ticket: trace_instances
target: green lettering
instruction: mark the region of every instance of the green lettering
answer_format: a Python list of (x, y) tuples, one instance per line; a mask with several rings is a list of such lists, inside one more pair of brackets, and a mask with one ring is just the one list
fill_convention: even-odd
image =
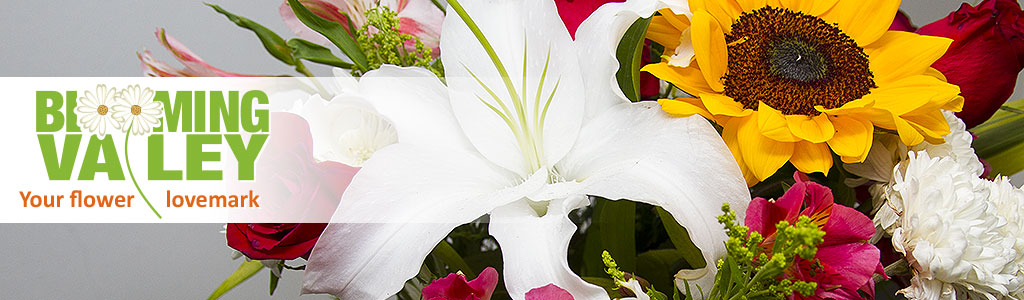
[(182, 170), (166, 170), (164, 164), (164, 136), (161, 134), (154, 134), (148, 137), (148, 147), (149, 151), (148, 164), (148, 176), (149, 180), (182, 180)]
[(211, 97), (210, 106), (210, 132), (220, 132), (221, 124), (223, 122), (226, 132), (238, 132), (239, 122), (238, 112), (239, 106), (239, 93), (236, 91), (230, 91), (228, 102), (226, 103), (221, 95), (216, 102), (213, 97)]
[(240, 135), (236, 134), (224, 135), (224, 136), (238, 163), (238, 180), (253, 180), (254, 176), (254, 163), (267, 139), (269, 134), (255, 134), (251, 135), (248, 145), (244, 144)]
[(61, 93), (54, 91), (36, 91), (36, 132), (55, 132), (63, 128), (64, 122), (64, 115), (60, 110), (64, 102)]
[(203, 170), (202, 163), (206, 161), (220, 161), (220, 152), (204, 152), (202, 146), (206, 144), (218, 144), (221, 140), (220, 135), (208, 134), (191, 134), (186, 137), (186, 180), (221, 180), (222, 176), (222, 171), (218, 170)]
[[(86, 152), (82, 162), (81, 170), (78, 179), (81, 180), (94, 180), (95, 173), (102, 172), (107, 173), (108, 180), (124, 180), (124, 176), (114, 143), (112, 135), (106, 135), (102, 140), (94, 135), (90, 137)], [(103, 162), (98, 162), (100, 152), (103, 152)]]
[(269, 111), (266, 109), (255, 109), (254, 100), (259, 104), (268, 104), (269, 102), (268, 96), (262, 91), (258, 90), (253, 90), (245, 93), (241, 103), (242, 128), (247, 132), (269, 132)]
[(165, 117), (161, 125), (154, 128), (154, 132), (186, 132), (192, 132), (192, 117), (189, 113), (192, 109), (192, 95), (190, 91), (178, 91), (175, 95), (174, 104), (172, 105), (167, 91), (156, 91), (153, 100), (163, 102)]
[(37, 138), (39, 142), (41, 151), (49, 179), (52, 180), (69, 180), (71, 176), (78, 151), (79, 146), (82, 138), (82, 134), (71, 134), (65, 136), (63, 150), (58, 161), (54, 135), (52, 134), (39, 134)]

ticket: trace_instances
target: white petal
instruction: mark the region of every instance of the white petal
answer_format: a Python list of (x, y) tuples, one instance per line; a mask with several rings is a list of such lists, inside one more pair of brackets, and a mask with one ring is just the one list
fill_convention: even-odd
[[(443, 55), (442, 59), (446, 69), (447, 82), (452, 93), (452, 107), (456, 117), (471, 142), (485, 157), (506, 168), (522, 175), (530, 173), (528, 164), (537, 161), (542, 165), (557, 162), (576, 140), (582, 121), (585, 98), (577, 58), (569, 35), (557, 14), (557, 10), (552, 0), (528, 0), (506, 1), (487, 0), (483, 1), (461, 1), (469, 15), (479, 27), (493, 48), (507, 72), (512, 87), (510, 91), (483, 47), (454, 9), (450, 8), (442, 28), (441, 53), (458, 53), (458, 55)], [(527, 145), (543, 143), (543, 158), (534, 160), (522, 150), (512, 130), (530, 133), (533, 137), (527, 140)], [(480, 79), (501, 101), (507, 109), (508, 122), (481, 101), (486, 102), (502, 111), (499, 103), (472, 75)], [(542, 136), (532, 132), (540, 132), (535, 124), (541, 119), (548, 98), (552, 99), (544, 120)], [(512, 93), (517, 95), (518, 102), (513, 100)], [(524, 90), (524, 72), (526, 79)]]
[(654, 101), (616, 105), (593, 120), (581, 131), (581, 141), (557, 167), (567, 179), (581, 181), (582, 193), (613, 199), (625, 199), (657, 205), (668, 211), (688, 232), (695, 245), (700, 248), (711, 270), (702, 278), (695, 281), (708, 291), (715, 275), (714, 262), (725, 254), (725, 233), (716, 220), (723, 203), (728, 203), (742, 221), (750, 197), (745, 182), (735, 161), (719, 135), (704, 118), (698, 116), (682, 118), (669, 117)]
[(568, 212), (561, 208), (563, 206), (552, 201), (547, 214), (539, 218), (525, 201), (520, 201), (497, 209), (492, 213), (488, 231), (497, 240), (501, 247), (503, 263), (503, 274), (505, 285), (511, 297), (518, 300), (525, 299), (525, 293), (532, 289), (553, 283), (571, 293), (574, 299), (610, 299), (603, 289), (585, 282), (569, 268), (567, 261), (568, 245), (577, 228), (567, 217)]
[(619, 67), (615, 54), (618, 44), (626, 30), (639, 18), (650, 17), (657, 9), (665, 7), (661, 2), (654, 0), (631, 0), (624, 3), (608, 3), (601, 6), (577, 28), (575, 38), (576, 49), (578, 53), (580, 67), (586, 89), (587, 104), (586, 109), (586, 116), (593, 117), (616, 104), (628, 102), (616, 81), (615, 74)]
[(475, 151), (469, 143), (451, 112), (446, 88), (434, 74), (421, 68), (402, 68), (386, 65), (379, 69), (369, 72), (360, 79), (360, 89), (378, 112), (388, 118), (394, 126), (402, 143), (434, 147), (452, 148), (461, 151)]
[(509, 174), (473, 153), (412, 146), (400, 143), (382, 149), (373, 156), (356, 175), (343, 195), (332, 221), (318, 241), (309, 260), (304, 281), (304, 292), (324, 292), (333, 294), (342, 299), (382, 299), (400, 290), (405, 281), (417, 273), (425, 257), (443, 237), (460, 224), (472, 221), (497, 207), (522, 198), (526, 194), (544, 184), (547, 175), (538, 173), (521, 185)]

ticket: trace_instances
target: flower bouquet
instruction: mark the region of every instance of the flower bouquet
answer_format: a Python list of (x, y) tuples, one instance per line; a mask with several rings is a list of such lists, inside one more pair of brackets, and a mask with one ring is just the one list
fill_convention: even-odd
[[(758, 299), (805, 298), (1024, 299), (1024, 192), (1005, 177), (1024, 170), (1024, 100), (1007, 102), (1024, 61), (1024, 13), (1014, 0), (987, 0), (963, 6), (941, 19), (917, 29), (899, 10), (900, 0), (618, 0), (287, 0), (278, 9), (296, 38), (286, 39), (253, 21), (210, 4), (236, 25), (252, 32), (271, 56), (294, 69), (313, 88), (301, 100), (274, 106), (273, 137), (260, 161), (274, 161), (277, 168), (254, 184), (283, 186), (278, 197), (334, 213), (330, 224), (227, 224), (226, 242), (247, 260), (210, 296), (215, 299), (266, 267), (271, 273), (270, 294), (281, 276), (303, 276), (303, 293), (328, 293), (340, 299)], [(155, 60), (147, 50), (138, 55), (147, 76), (255, 76), (217, 69), (160, 28), (155, 35), (184, 67)], [(332, 77), (315, 77), (306, 64), (332, 66)]]

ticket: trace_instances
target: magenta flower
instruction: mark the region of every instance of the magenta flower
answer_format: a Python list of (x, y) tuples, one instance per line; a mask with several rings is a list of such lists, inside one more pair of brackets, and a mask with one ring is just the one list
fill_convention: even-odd
[(829, 188), (810, 181), (805, 175), (798, 172), (793, 176), (797, 181), (781, 198), (774, 200), (768, 200), (759, 197), (752, 200), (746, 212), (745, 225), (765, 236), (762, 246), (769, 250), (774, 244), (776, 233), (775, 225), (780, 221), (796, 222), (799, 216), (807, 216), (825, 232), (824, 242), (819, 245), (817, 253), (813, 260), (804, 260), (798, 257), (792, 268), (786, 271), (786, 276), (799, 280), (817, 283), (818, 288), (812, 297), (803, 297), (796, 293), (793, 298), (828, 299), (861, 299), (856, 290), (863, 289), (873, 297), (873, 284), (872, 275), (876, 273), (884, 275), (879, 259), (880, 251), (867, 241), (875, 232), (875, 228), (871, 220), (854, 209), (834, 203), (832, 194)]
[(428, 300), (488, 300), (490, 299), (497, 284), (498, 278), (498, 273), (494, 268), (488, 267), (474, 280), (468, 281), (463, 274), (453, 273), (444, 278), (438, 279), (423, 288), (422, 293), (423, 299)]
[(544, 286), (532, 289), (526, 293), (525, 298), (527, 300), (574, 300), (573, 296), (567, 291), (561, 288), (554, 284), (549, 284)]
[(572, 37), (575, 38), (575, 33), (580, 24), (603, 4), (611, 2), (624, 2), (624, 0), (556, 0), (555, 3), (560, 17)]
[(176, 68), (164, 62), (159, 61), (152, 57), (150, 51), (145, 50), (137, 55), (142, 65), (143, 70), (147, 76), (156, 77), (242, 77), (261, 76), (259, 75), (250, 75), (228, 72), (215, 67), (207, 63), (201, 58), (181, 43), (166, 33), (163, 28), (158, 28), (155, 34), (158, 39), (164, 47), (174, 55), (176, 59), (184, 65), (184, 68)]

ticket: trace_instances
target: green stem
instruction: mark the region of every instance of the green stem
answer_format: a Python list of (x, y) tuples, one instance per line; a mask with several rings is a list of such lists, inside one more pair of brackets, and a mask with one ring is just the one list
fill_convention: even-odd
[(140, 196), (144, 199), (146, 203), (156, 216), (160, 219), (162, 219), (162, 217), (156, 210), (141, 190), (133, 173), (130, 164), (128, 157), (128, 139), (130, 136), (131, 126), (130, 124), (126, 131), (125, 144), (125, 162), (131, 179)]

